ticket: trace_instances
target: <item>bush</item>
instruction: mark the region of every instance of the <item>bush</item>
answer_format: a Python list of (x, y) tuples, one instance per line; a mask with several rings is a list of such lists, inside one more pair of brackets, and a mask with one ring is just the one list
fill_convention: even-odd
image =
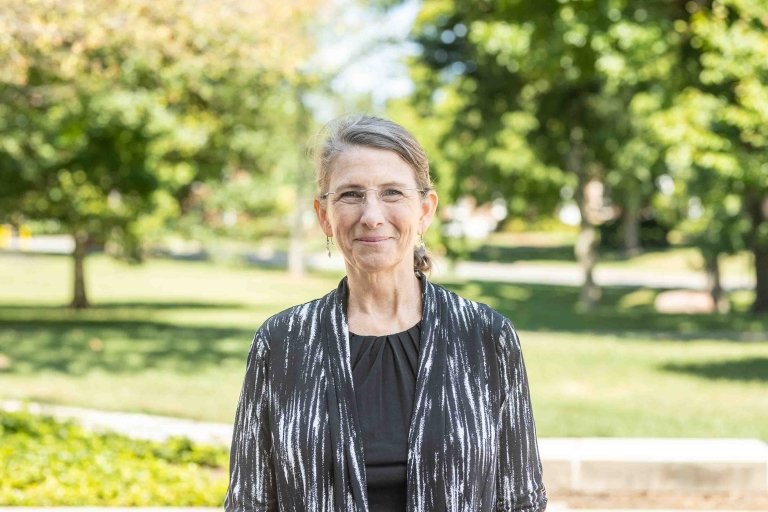
[(137, 440), (113, 433), (89, 433), (74, 423), (58, 421), (48, 417), (40, 417), (24, 412), (0, 412), (0, 497), (0, 505), (72, 506), (77, 505), (100, 506), (221, 506), (225, 494), (227, 454), (224, 449), (194, 444), (183, 438), (175, 438), (165, 442)]

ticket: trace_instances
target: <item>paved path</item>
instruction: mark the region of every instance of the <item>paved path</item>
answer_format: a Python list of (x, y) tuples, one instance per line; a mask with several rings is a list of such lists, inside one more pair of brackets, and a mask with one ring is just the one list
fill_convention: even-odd
[[(497, 262), (477, 262), (470, 261), (457, 263), (453, 274), (460, 279), (471, 279), (515, 283), (579, 286), (583, 283), (583, 274), (576, 263), (556, 263), (551, 264), (524, 262), (505, 263)], [(707, 290), (707, 280), (704, 272), (685, 271), (669, 271), (662, 269), (656, 269), (652, 272), (641, 269), (625, 269), (598, 265), (593, 276), (599, 286), (637, 286), (653, 288), (678, 288), (700, 290)], [(337, 255), (329, 259), (326, 255), (309, 255), (306, 262), (310, 268), (321, 270), (344, 271), (343, 259)], [(723, 279), (723, 287), (727, 290), (754, 289), (754, 276), (731, 276)], [(438, 260), (433, 275), (439, 277), (448, 276), (448, 263)], [(254, 258), (253, 261), (262, 261)]]
[[(583, 275), (576, 264), (561, 264), (555, 265), (527, 263), (497, 263), (466, 262), (457, 264), (456, 275), (464, 279), (481, 279), (536, 284), (545, 284), (579, 286), (583, 283)], [(599, 286), (640, 286), (652, 288), (681, 288), (703, 290), (707, 289), (707, 281), (704, 272), (671, 272), (660, 269), (652, 272), (636, 269), (626, 269), (598, 266), (595, 270), (594, 279)], [(754, 281), (750, 276), (726, 278), (723, 281), (723, 287), (728, 290), (739, 289), (750, 289), (754, 287)]]
[(186, 419), (135, 413), (117, 412), (65, 406), (32, 403), (26, 404), (19, 401), (10, 400), (0, 403), (0, 409), (8, 411), (17, 411), (25, 409), (32, 413), (50, 416), (64, 420), (75, 420), (85, 428), (94, 431), (110, 431), (136, 438), (160, 441), (173, 437), (185, 437), (199, 443), (228, 446), (232, 437), (232, 426), (227, 424), (200, 422)]
[[(756, 493), (768, 497), (768, 444), (759, 440), (746, 439), (558, 438), (540, 438), (539, 443), (549, 489), (554, 491), (599, 493), (620, 490), (627, 491)], [(75, 420), (87, 428), (96, 431), (114, 431), (131, 437), (159, 440), (174, 436), (184, 436), (196, 442), (226, 446), (230, 443), (232, 428), (230, 424), (200, 422), (184, 419), (135, 413), (113, 412), (75, 407), (35, 404), (24, 404), (18, 401), (0, 402), (0, 409), (11, 411), (26, 409), (34, 413)]]
[[(462, 279), (474, 279), (518, 283), (578, 286), (583, 282), (583, 276), (577, 264), (560, 262), (551, 264), (523, 262), (460, 262), (455, 269), (455, 276)], [(653, 288), (680, 288), (702, 290), (706, 289), (706, 277), (704, 272), (685, 271), (669, 271), (662, 268), (656, 269), (652, 272), (640, 269), (622, 269), (598, 264), (595, 270), (595, 282), (601, 286), (641, 286)], [(67, 236), (45, 236), (31, 238), (24, 241), (24, 250), (33, 253), (46, 253), (69, 254), (72, 249), (71, 239)], [(305, 259), (309, 269), (343, 271), (344, 265), (342, 257), (337, 253), (329, 259), (325, 253), (308, 254)], [(287, 264), (287, 254), (261, 250), (244, 255), (246, 261), (256, 264), (283, 266)], [(728, 276), (723, 279), (723, 287), (728, 290), (754, 288), (754, 276)], [(438, 261), (434, 276), (447, 276), (448, 264), (444, 261)], [(9, 251), (21, 250), (21, 241), (15, 240), (13, 246), (4, 248)]]

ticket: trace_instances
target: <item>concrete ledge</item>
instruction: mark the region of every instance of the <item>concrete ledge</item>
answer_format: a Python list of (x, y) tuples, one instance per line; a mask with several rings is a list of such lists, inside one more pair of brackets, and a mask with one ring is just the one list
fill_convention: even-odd
[(549, 438), (539, 440), (545, 475), (545, 483), (550, 491), (592, 492), (625, 491), (635, 490), (653, 492), (675, 491), (708, 492), (717, 491), (740, 492), (768, 492), (768, 445), (762, 441), (746, 439), (693, 439), (561, 438)]
[(199, 443), (227, 446), (231, 443), (233, 426), (229, 424), (202, 422), (187, 419), (136, 413), (97, 410), (77, 407), (21, 402), (14, 399), (0, 403), (0, 409), (11, 412), (24, 410), (34, 414), (52, 416), (61, 420), (74, 420), (86, 429), (93, 431), (111, 431), (131, 437), (150, 440), (162, 441), (175, 436), (185, 437)]
[[(629, 491), (660, 492), (691, 492), (768, 493), (768, 444), (758, 440), (744, 439), (695, 439), (611, 438), (540, 438), (539, 443), (545, 474), (545, 482), (550, 494), (559, 492), (592, 493)], [(32, 413), (52, 415), (58, 418), (76, 420), (86, 428), (93, 430), (110, 430), (134, 437), (159, 440), (174, 436), (183, 436), (197, 442), (228, 446), (232, 436), (232, 425), (200, 422), (183, 419), (132, 413), (102, 411), (83, 408), (23, 403), (18, 401), (0, 402), (0, 410), (27, 410)]]

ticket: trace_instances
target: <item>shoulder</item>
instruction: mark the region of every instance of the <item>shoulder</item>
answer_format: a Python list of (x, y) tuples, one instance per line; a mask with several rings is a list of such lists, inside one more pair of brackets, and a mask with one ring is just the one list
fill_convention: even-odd
[(284, 334), (297, 329), (301, 329), (311, 324), (319, 321), (318, 311), (322, 309), (323, 302), (326, 297), (322, 297), (300, 304), (288, 308), (267, 318), (258, 330), (257, 333), (269, 339), (276, 335)]
[(280, 340), (290, 336), (313, 332), (323, 318), (323, 313), (335, 300), (336, 289), (323, 296), (307, 302), (289, 307), (267, 318), (256, 331), (255, 338), (263, 340), (262, 342), (268, 350), (275, 340)]
[(458, 320), (454, 325), (460, 325), (479, 327), (485, 338), (493, 341), (500, 355), (508, 355), (519, 350), (520, 346), (519, 338), (511, 320), (492, 307), (484, 303), (471, 300), (461, 296), (439, 285), (427, 281), (427, 290), (436, 304), (436, 309), (444, 315), (448, 315)]
[(469, 322), (482, 325), (487, 328), (490, 333), (500, 335), (505, 326), (511, 327), (511, 323), (509, 319), (492, 307), (484, 303), (465, 298), (450, 290), (440, 285), (428, 282), (427, 289), (432, 296), (438, 308), (451, 314), (464, 319)]

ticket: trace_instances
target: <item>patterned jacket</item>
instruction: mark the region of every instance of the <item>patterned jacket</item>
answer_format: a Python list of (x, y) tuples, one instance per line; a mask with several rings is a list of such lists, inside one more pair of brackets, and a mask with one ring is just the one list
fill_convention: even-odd
[[(422, 274), (423, 309), (415, 403), (410, 427), (407, 468), (408, 512), (431, 512), (544, 511), (547, 503), (526, 374), (518, 337), (509, 320), (487, 305), (472, 302), (429, 282)], [(230, 461), (230, 480), (225, 502), (226, 511), (368, 512), (362, 438), (357, 418), (349, 354), (346, 312), (347, 283), (344, 277), (337, 289), (314, 301), (288, 309), (268, 319), (257, 332), (252, 343), (235, 422)]]

